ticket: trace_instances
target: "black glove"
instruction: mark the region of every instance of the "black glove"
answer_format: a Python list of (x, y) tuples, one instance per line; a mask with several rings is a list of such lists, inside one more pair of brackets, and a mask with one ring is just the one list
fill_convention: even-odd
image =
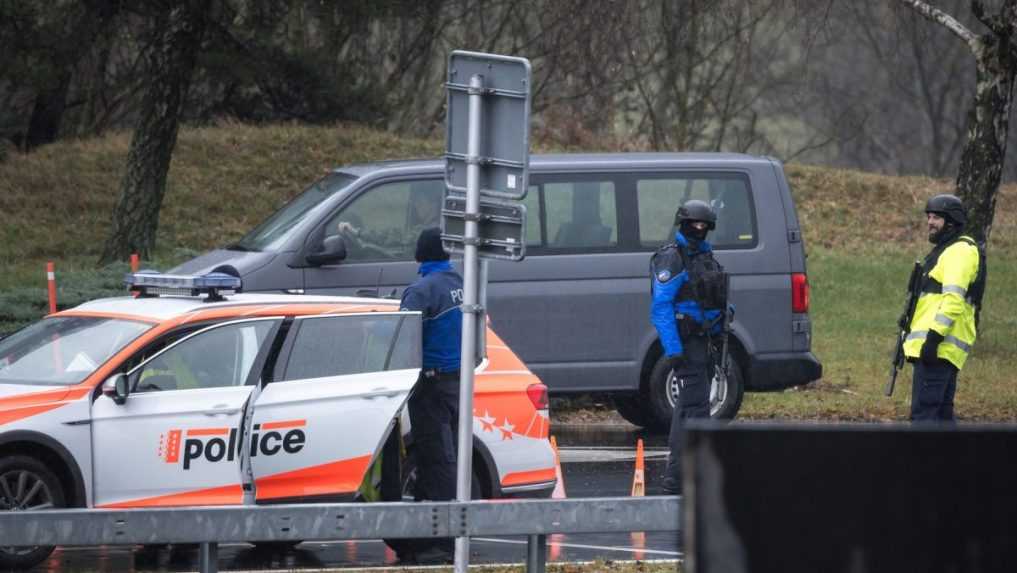
[(677, 372), (684, 366), (685, 362), (685, 358), (683, 354), (677, 354), (668, 356), (669, 365), (672, 371)]
[(921, 348), (920, 355), (920, 360), (926, 364), (933, 364), (938, 360), (937, 353), (938, 345), (944, 340), (944, 336), (935, 331), (930, 329)]

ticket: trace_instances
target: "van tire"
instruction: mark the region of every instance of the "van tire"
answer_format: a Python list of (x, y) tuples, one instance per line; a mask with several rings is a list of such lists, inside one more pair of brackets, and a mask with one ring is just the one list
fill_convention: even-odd
[[(655, 364), (649, 377), (647, 407), (650, 419), (649, 428), (658, 431), (669, 431), (674, 408), (677, 398), (677, 383), (671, 374), (670, 363), (663, 355)], [(733, 419), (739, 410), (744, 396), (744, 384), (741, 366), (733, 355), (728, 357), (730, 362), (728, 370), (727, 384), (724, 390), (717, 389), (720, 398), (711, 401), (711, 419)]]
[(634, 425), (641, 427), (647, 427), (651, 426), (651, 416), (647, 409), (647, 400), (645, 395), (641, 392), (637, 392), (630, 394), (619, 394), (614, 396), (614, 404), (617, 411), (622, 418)]
[[(12, 511), (16, 508), (23, 510), (28, 507), (49, 503), (54, 510), (66, 507), (66, 500), (61, 483), (55, 474), (39, 460), (28, 456), (15, 455), (0, 461), (0, 479), (10, 484), (5, 488), (0, 488), (0, 511)], [(15, 569), (27, 569), (45, 560), (54, 550), (54, 546), (35, 546), (33, 547), (0, 547), (0, 569), (6, 570)], [(31, 498), (19, 497), (13, 486), (23, 479), (25, 484), (22, 493), (32, 493)], [(14, 498), (6, 498), (3, 491), (13, 491)]]

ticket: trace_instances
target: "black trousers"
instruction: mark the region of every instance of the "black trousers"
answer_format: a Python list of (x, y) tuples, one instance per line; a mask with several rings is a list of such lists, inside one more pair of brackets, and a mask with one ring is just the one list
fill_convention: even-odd
[(711, 383), (708, 373), (709, 369), (708, 338), (704, 335), (691, 335), (682, 338), (685, 363), (681, 371), (675, 374), (679, 377), (680, 390), (677, 403), (674, 409), (669, 437), (669, 456), (664, 478), (664, 486), (668, 493), (677, 493), (681, 488), (682, 471), (681, 466), (681, 444), (686, 420), (698, 418), (708, 418), (710, 414), (709, 400)]
[(926, 422), (930, 421), (945, 422), (955, 422), (954, 411), (954, 400), (958, 372), (957, 368), (947, 361), (940, 359), (930, 365), (919, 360), (914, 364), (912, 390), (911, 417), (912, 422)]
[[(417, 469), (415, 493), (415, 500), (446, 501), (456, 499), (456, 470), (459, 405), (459, 389), (460, 377), (458, 372), (438, 374), (430, 377), (422, 373), (408, 402), (413, 448)], [(430, 547), (437, 547), (449, 552), (453, 551), (454, 543), (453, 538), (435, 538), (431, 539), (405, 539), (396, 550), (406, 549), (416, 552), (422, 551)]]

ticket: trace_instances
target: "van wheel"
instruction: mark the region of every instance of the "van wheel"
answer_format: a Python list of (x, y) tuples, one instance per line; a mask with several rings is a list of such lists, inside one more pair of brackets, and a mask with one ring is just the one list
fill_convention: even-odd
[(647, 410), (647, 401), (645, 395), (640, 392), (629, 394), (621, 394), (614, 396), (614, 405), (620, 416), (632, 424), (637, 426), (644, 427), (652, 426), (651, 419), (651, 415)]
[[(0, 511), (34, 511), (67, 507), (61, 484), (53, 472), (38, 460), (25, 456), (12, 456), (0, 461)], [(27, 569), (46, 559), (53, 552), (54, 546), (0, 546), (0, 569)]]
[[(651, 421), (649, 428), (661, 431), (669, 430), (674, 407), (677, 403), (680, 388), (677, 377), (673, 374), (666, 358), (662, 356), (655, 365), (651, 373), (649, 383), (649, 406)], [(710, 413), (712, 419), (733, 419), (740, 408), (744, 395), (744, 385), (741, 366), (733, 356), (729, 356), (727, 383), (722, 385), (715, 374), (712, 379), (710, 401)], [(715, 364), (713, 371), (717, 369)]]

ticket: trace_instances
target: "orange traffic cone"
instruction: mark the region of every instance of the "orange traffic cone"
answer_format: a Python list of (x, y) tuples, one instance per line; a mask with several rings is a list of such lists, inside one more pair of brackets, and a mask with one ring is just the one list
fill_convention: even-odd
[(645, 495), (645, 473), (644, 450), (643, 441), (640, 437), (637, 442), (634, 476), (631, 493), (633, 497), (639, 496), (640, 497)]
[[(633, 497), (641, 497), (645, 495), (645, 472), (644, 449), (643, 441), (640, 437), (637, 441), (634, 476), (631, 493)], [(640, 560), (644, 559), (645, 537), (645, 532), (639, 531), (635, 531), (630, 534), (634, 550), (634, 556), (636, 560)]]
[(552, 499), (566, 499), (566, 495), (562, 471), (561, 468), (559, 452), (556, 440), (554, 436), (550, 436), (551, 445), (554, 453), (555, 463), (556, 484), (552, 494)]

